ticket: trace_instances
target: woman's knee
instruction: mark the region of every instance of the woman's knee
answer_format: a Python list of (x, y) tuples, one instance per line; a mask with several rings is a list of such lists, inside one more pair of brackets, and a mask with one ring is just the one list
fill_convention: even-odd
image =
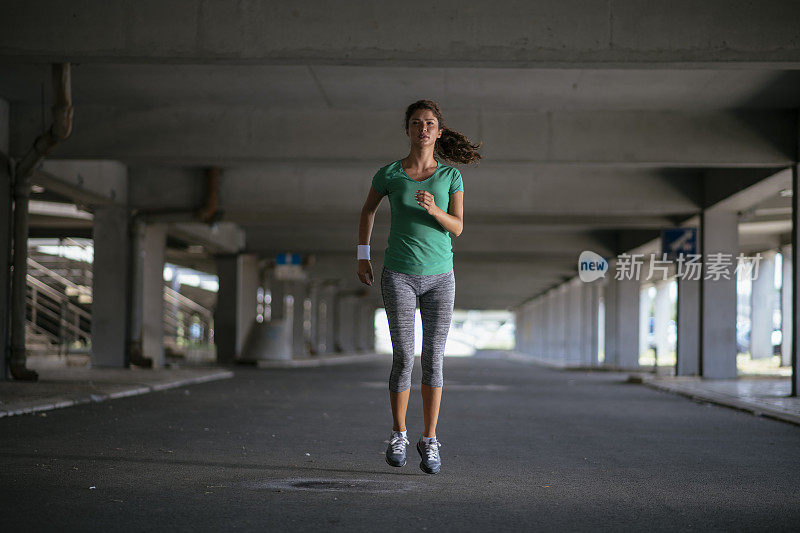
[(423, 384), (435, 387), (441, 387), (443, 383), (443, 363), (441, 357), (437, 359), (429, 360), (426, 357), (422, 362), (422, 382)]

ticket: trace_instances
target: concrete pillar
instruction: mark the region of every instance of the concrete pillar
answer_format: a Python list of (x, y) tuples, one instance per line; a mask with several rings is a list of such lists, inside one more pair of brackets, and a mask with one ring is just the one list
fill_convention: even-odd
[(217, 347), (217, 362), (225, 364), (233, 363), (240, 357), (244, 343), (255, 322), (257, 311), (257, 294), (259, 283), (257, 257), (253, 254), (222, 255), (216, 258), (219, 287), (214, 319), (215, 343)]
[(648, 291), (649, 286), (642, 286), (639, 292), (639, 326), (640, 330), (638, 352), (637, 358), (648, 351), (649, 347), (649, 333), (650, 299)]
[(582, 335), (584, 327), (583, 321), (584, 317), (582, 310), (584, 283), (577, 277), (568, 282), (568, 306), (566, 330), (566, 356), (565, 361), (572, 365), (577, 365), (581, 363), (582, 355)]
[(356, 350), (363, 352), (374, 352), (374, 312), (375, 308), (374, 304), (371, 300), (361, 299), (357, 301), (357, 311), (355, 314), (357, 318), (356, 339)]
[(141, 355), (153, 361), (153, 367), (159, 368), (164, 366), (164, 288), (163, 273), (166, 247), (167, 225), (162, 223), (152, 224), (140, 224), (134, 230), (134, 250), (132, 292), (131, 332), (132, 348), (140, 350)]
[(670, 298), (669, 291), (670, 281), (660, 281), (655, 284), (656, 290), (654, 305), (654, 329), (656, 349), (659, 364), (664, 364), (672, 349), (671, 343), (669, 341), (669, 328), (672, 312), (672, 304)]
[(534, 345), (534, 335), (537, 327), (536, 320), (536, 301), (526, 303), (522, 309), (522, 322), (517, 322), (515, 328), (518, 337), (522, 337), (522, 344), (520, 352), (532, 355), (534, 352), (533, 343)]
[(335, 324), (336, 294), (337, 288), (335, 283), (327, 282), (322, 285), (320, 292), (320, 301), (318, 311), (318, 319), (317, 335), (319, 350), (320, 353), (333, 353), (335, 350)]
[(547, 331), (548, 309), (549, 309), (547, 297), (543, 295), (538, 298), (537, 305), (537, 327), (536, 350), (535, 355), (542, 358), (546, 357), (547, 345)]
[(285, 280), (278, 280), (271, 278), (269, 282), (271, 298), (270, 305), (270, 320), (282, 320), (287, 318), (286, 313), (285, 298), (287, 293)]
[(544, 357), (547, 359), (554, 359), (555, 357), (557, 330), (558, 327), (557, 322), (558, 311), (557, 304), (557, 291), (553, 289), (547, 292), (546, 303), (546, 320), (545, 343)]
[(540, 306), (539, 298), (527, 304), (525, 331), (526, 344), (524, 353), (534, 355), (538, 355), (536, 346), (538, 341), (540, 338), (539, 332), (540, 324), (538, 323)]
[(774, 287), (775, 251), (766, 251), (761, 253), (762, 257), (758, 268), (757, 277), (752, 280), (751, 303), (751, 359), (758, 359), (769, 358), (773, 356), (772, 334), (773, 326), (773, 311), (775, 307), (777, 294)]
[(792, 321), (792, 286), (791, 282), (792, 276), (792, 249), (791, 245), (787, 245), (781, 248), (782, 260), (781, 310), (782, 314), (781, 322), (782, 334), (781, 357), (781, 366), (791, 366), (792, 337), (792, 331), (791, 327)]
[(376, 351), (376, 339), (375, 318), (375, 314), (378, 308), (377, 303), (373, 302), (369, 307), (368, 318), (368, 327), (366, 331), (366, 337), (368, 349), (368, 352), (373, 353)]
[(800, 259), (798, 255), (800, 251), (800, 193), (800, 167), (795, 163), (792, 167), (792, 190), (796, 192), (792, 197), (792, 227), (791, 238), (792, 254), (791, 261), (792, 265), (791, 280), (792, 291), (791, 304), (792, 344), (790, 360), (792, 368), (790, 396), (795, 397), (800, 396)]
[(0, 382), (9, 379), (7, 375), (8, 361), (10, 357), (9, 346), (9, 331), (10, 311), (9, 307), (10, 287), (10, 255), (11, 245), (10, 232), (11, 228), (9, 221), (12, 206), (11, 183), (11, 175), (8, 161), (6, 157), (9, 150), (9, 104), (4, 100), (0, 98), (0, 237), (0, 287), (0, 343), (3, 353), (3, 368), (0, 374)]
[(735, 331), (736, 319), (736, 282), (732, 266), (727, 279), (723, 277), (719, 279), (708, 278), (707, 266), (713, 254), (729, 254), (734, 265), (738, 250), (738, 217), (736, 212), (709, 210), (702, 213), (700, 236), (704, 266), (701, 284), (701, 344), (700, 373), (705, 378), (731, 379), (737, 377), (736, 356), (737, 352)]
[(598, 366), (598, 316), (599, 284), (595, 282), (583, 284), (582, 292), (581, 307), (582, 318), (580, 336), (581, 336), (580, 361), (582, 365), (589, 366)]
[(310, 315), (310, 325), (308, 342), (309, 344), (309, 351), (311, 355), (317, 355), (320, 351), (319, 345), (320, 345), (319, 333), (320, 327), (320, 308), (321, 298), (322, 280), (317, 279), (309, 280), (308, 291), (308, 297), (311, 306)]
[(698, 375), (700, 371), (699, 361), (700, 357), (700, 293), (701, 281), (684, 276), (679, 276), (677, 280), (678, 291), (677, 302), (677, 320), (676, 375)]
[(605, 308), (605, 358), (604, 366), (626, 369), (638, 369), (639, 331), (640, 281), (636, 279), (615, 279), (616, 267), (612, 262), (609, 266), (608, 280), (604, 288)]
[(307, 281), (297, 281), (287, 282), (287, 290), (291, 295), (293, 300), (292, 311), (292, 353), (293, 357), (298, 358), (306, 357), (308, 353), (306, 341), (306, 327), (305, 329), (306, 307), (305, 302), (308, 295), (308, 286)]
[(92, 319), (91, 330), (92, 337), (91, 362), (92, 367), (126, 367), (128, 363), (126, 346), (128, 337), (128, 319), (127, 315), (130, 302), (128, 287), (130, 238), (127, 207), (112, 205), (95, 208), (93, 230), (94, 255), (93, 266), (93, 298), (91, 308)]
[(334, 333), (335, 350), (337, 353), (344, 352), (350, 352), (354, 350), (354, 334), (355, 320), (353, 314), (354, 300), (356, 296), (346, 293), (338, 292), (336, 296)]
[(556, 335), (555, 342), (554, 359), (559, 362), (564, 362), (566, 357), (567, 321), (567, 305), (568, 301), (567, 294), (567, 284), (561, 284), (557, 290), (557, 304), (556, 327)]
[(630, 369), (638, 369), (639, 325), (639, 309), (640, 283), (637, 279), (627, 280), (617, 280), (616, 287), (616, 352), (617, 365), (621, 368)]
[(612, 367), (616, 365), (616, 287), (617, 282), (614, 278), (614, 274), (610, 262), (609, 267), (609, 272), (603, 285), (604, 311), (604, 359), (603, 366), (608, 367)]

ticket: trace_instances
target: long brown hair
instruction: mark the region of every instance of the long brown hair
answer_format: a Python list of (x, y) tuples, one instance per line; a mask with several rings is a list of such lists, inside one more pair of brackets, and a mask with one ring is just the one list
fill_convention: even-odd
[(437, 103), (430, 100), (419, 100), (409, 105), (405, 113), (405, 131), (408, 132), (409, 121), (413, 113), (420, 109), (431, 110), (436, 117), (442, 133), (441, 137), (436, 140), (434, 151), (440, 158), (448, 162), (467, 164), (476, 163), (483, 157), (476, 151), (483, 143), (473, 144), (461, 133), (446, 127), (441, 112)]

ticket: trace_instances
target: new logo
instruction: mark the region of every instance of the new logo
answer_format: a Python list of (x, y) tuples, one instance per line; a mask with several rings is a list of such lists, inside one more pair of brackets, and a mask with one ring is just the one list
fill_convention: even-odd
[(578, 267), (580, 280), (584, 282), (590, 282), (604, 277), (608, 270), (608, 262), (598, 254), (591, 251), (584, 251), (580, 253)]

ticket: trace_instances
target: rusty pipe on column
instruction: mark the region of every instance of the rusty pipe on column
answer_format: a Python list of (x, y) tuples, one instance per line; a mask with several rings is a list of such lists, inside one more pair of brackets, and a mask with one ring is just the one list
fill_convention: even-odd
[(50, 153), (56, 145), (65, 140), (72, 134), (73, 112), (71, 89), (71, 69), (69, 63), (52, 65), (52, 78), (54, 98), (54, 104), (52, 108), (53, 122), (50, 128), (36, 139), (32, 146), (14, 168), (14, 238), (12, 300), (12, 344), (9, 365), (12, 376), (18, 380), (36, 381), (39, 377), (35, 371), (25, 368), (26, 360), (25, 326), (26, 314), (27, 264), (27, 246), (29, 222), (30, 177), (36, 167), (46, 155)]

